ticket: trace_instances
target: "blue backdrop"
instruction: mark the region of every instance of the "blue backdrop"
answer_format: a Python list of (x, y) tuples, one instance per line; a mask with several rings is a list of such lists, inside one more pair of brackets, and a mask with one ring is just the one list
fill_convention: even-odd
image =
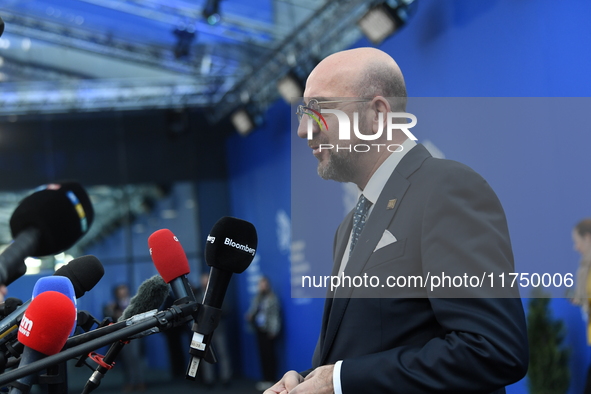
[[(591, 13), (591, 3), (584, 0), (570, 0), (558, 3), (550, 0), (483, 0), (419, 0), (417, 13), (405, 28), (379, 46), (395, 58), (404, 72), (410, 97), (586, 97), (591, 90), (591, 78), (587, 75), (591, 65), (591, 26), (586, 19)], [(588, 126), (571, 117), (573, 105), (578, 106), (577, 117), (589, 100), (563, 102), (526, 99), (513, 102), (541, 108), (531, 112), (521, 127), (507, 127), (502, 112), (495, 117), (468, 114), (462, 119), (447, 119), (439, 124), (433, 118), (416, 133), (420, 142), (429, 142), (447, 157), (467, 164), (482, 174), (494, 188), (506, 210), (518, 270), (575, 272), (579, 256), (572, 250), (571, 229), (578, 220), (591, 214), (589, 203), (591, 188), (585, 169), (591, 138), (587, 135)], [(294, 269), (299, 272), (315, 266), (303, 243), (294, 238), (292, 261), (277, 245), (277, 218), (279, 210), (289, 213), (290, 140), (290, 107), (279, 101), (267, 112), (264, 125), (245, 138), (233, 137), (228, 142), (232, 214), (253, 221), (257, 227), (261, 241), (258, 270), (269, 275), (282, 300), (286, 322), (281, 352), (281, 370), (307, 368), (318, 333), (323, 300), (291, 298), (289, 290)], [(572, 378), (570, 393), (581, 393), (589, 357), (579, 310), (562, 297), (551, 302), (554, 316), (566, 321), (568, 333), (565, 343), (572, 348), (571, 362)], [(315, 160), (310, 154), (308, 163), (293, 160), (302, 171), (312, 171), (308, 185), (314, 192), (308, 195), (320, 208), (336, 200), (333, 218), (313, 219), (314, 213), (308, 212), (328, 241), (325, 247), (329, 249), (342, 207), (338, 200), (344, 194), (340, 185), (319, 186), (323, 181), (311, 180), (315, 175)], [(244, 311), (251, 296), (249, 274), (239, 277), (241, 306)], [(249, 358), (254, 348), (254, 337), (243, 327), (244, 347), (248, 349), (242, 357)], [(525, 382), (521, 381), (509, 388), (510, 393), (526, 392)], [(249, 363), (244, 369), (250, 376), (259, 376), (257, 366)], [(475, 128), (453, 127), (454, 121), (462, 121)], [(371, 46), (364, 38), (354, 46)], [(543, 113), (550, 119), (539, 119)]]

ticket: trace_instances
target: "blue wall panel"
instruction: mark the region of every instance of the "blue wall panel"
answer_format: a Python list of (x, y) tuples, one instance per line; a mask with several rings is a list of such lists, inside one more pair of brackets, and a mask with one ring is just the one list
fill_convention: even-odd
[[(278, 102), (267, 111), (265, 124), (259, 129), (246, 138), (236, 136), (228, 139), (228, 152), (232, 214), (253, 223), (257, 229), (259, 243), (256, 256), (251, 266), (242, 274), (238, 276), (239, 310), (241, 314), (245, 313), (253, 296), (256, 292), (256, 284), (261, 274), (268, 276), (282, 303), (283, 313), (283, 330), (279, 340), (280, 361), (279, 366), (280, 376), (287, 369), (307, 370), (319, 328), (322, 300), (293, 300), (290, 294), (290, 180), (289, 127), (290, 117), (289, 106), (282, 102)], [(248, 377), (261, 378), (255, 335), (244, 322), (240, 330), (244, 370)]]
[[(583, 0), (571, 0), (559, 3), (548, 0), (483, 0), (419, 0), (417, 13), (406, 27), (379, 46), (398, 61), (405, 75), (409, 95), (415, 97), (587, 97), (591, 91), (591, 78), (587, 75), (591, 65), (591, 26), (587, 20), (591, 12), (591, 3)], [(420, 141), (429, 140), (449, 158), (466, 163), (485, 176), (497, 192), (507, 213), (517, 266), (562, 270), (574, 273), (579, 257), (572, 251), (571, 228), (580, 218), (591, 215), (589, 200), (591, 186), (585, 171), (591, 139), (588, 135), (589, 128), (575, 120), (549, 129), (544, 119), (532, 119), (528, 127), (516, 130), (505, 127), (500, 121), (497, 133), (477, 129), (470, 133), (447, 127), (421, 129)], [(266, 124), (246, 138), (233, 137), (228, 145), (232, 207), (234, 215), (259, 222), (262, 245), (275, 237), (271, 212), (279, 205), (287, 205), (274, 200), (282, 195), (277, 188), (287, 185), (283, 180), (289, 172), (287, 168), (280, 173), (270, 171), (285, 167), (289, 148), (287, 142), (279, 147), (271, 142), (290, 132), (288, 106), (279, 102), (267, 113)], [(568, 332), (566, 341), (573, 351), (571, 359), (572, 375), (571, 393), (582, 391), (589, 351), (584, 340), (583, 324), (578, 309), (563, 298), (552, 300), (553, 315), (566, 321)], [(304, 342), (291, 331), (285, 332), (281, 368), (305, 368), (305, 355), (293, 355), (288, 351), (295, 341), (309, 353), (315, 342), (322, 308), (321, 300), (311, 299), (306, 306), (296, 305), (298, 301), (280, 290), (287, 320), (292, 313), (297, 319), (305, 309), (308, 333)], [(268, 253), (261, 245), (260, 270), (271, 273), (276, 289), (280, 283), (288, 289), (289, 263), (286, 257), (270, 263)], [(525, 382), (521, 381), (508, 389), (510, 393), (525, 393)], [(564, 118), (553, 108), (547, 108), (548, 117)], [(337, 222), (327, 225), (330, 241)], [(240, 278), (241, 286), (248, 286), (248, 275)], [(368, 40), (363, 39), (354, 46), (369, 46)], [(269, 264), (283, 264), (284, 268), (270, 267)], [(331, 199), (330, 195), (319, 194), (322, 198)], [(264, 182), (256, 181), (265, 176)]]

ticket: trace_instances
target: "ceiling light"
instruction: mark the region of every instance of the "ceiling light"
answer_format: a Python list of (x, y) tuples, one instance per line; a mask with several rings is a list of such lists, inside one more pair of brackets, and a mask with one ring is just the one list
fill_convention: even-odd
[(31, 47), (31, 40), (28, 38), (24, 38), (21, 42), (21, 47), (24, 52), (29, 51)]
[(219, 11), (219, 0), (207, 0), (202, 12), (203, 17), (207, 20), (208, 24), (213, 25), (217, 24), (221, 18)]
[(296, 101), (303, 96), (304, 88), (304, 84), (302, 81), (294, 72), (291, 71), (282, 78), (277, 82), (277, 88), (280, 94), (285, 101), (289, 103)]
[(367, 37), (373, 44), (377, 45), (403, 26), (407, 21), (410, 11), (410, 7), (414, 0), (390, 0), (382, 3), (370, 9), (358, 22), (358, 26)]
[(247, 135), (254, 129), (256, 125), (254, 117), (249, 112), (244, 106), (234, 112), (231, 116), (231, 121), (233, 125), (239, 134), (243, 136)]
[(34, 275), (40, 273), (42, 265), (42, 260), (40, 259), (35, 258), (31, 257), (27, 257), (24, 261), (27, 268), (26, 273), (26, 275)]

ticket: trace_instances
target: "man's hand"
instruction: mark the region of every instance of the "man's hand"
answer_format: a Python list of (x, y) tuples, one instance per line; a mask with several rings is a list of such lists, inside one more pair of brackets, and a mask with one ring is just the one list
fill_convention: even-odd
[(325, 365), (317, 368), (308, 375), (305, 380), (292, 390), (287, 392), (290, 394), (334, 394), (333, 379), (333, 375), (334, 365)]
[(304, 381), (304, 378), (297, 372), (292, 370), (285, 373), (281, 380), (274, 385), (270, 388), (266, 390), (263, 394), (287, 394), (291, 392), (297, 385)]

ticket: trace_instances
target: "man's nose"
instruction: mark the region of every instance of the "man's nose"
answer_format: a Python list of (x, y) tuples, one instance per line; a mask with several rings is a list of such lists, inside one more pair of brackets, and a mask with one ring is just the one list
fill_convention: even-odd
[(304, 115), (301, 120), (298, 126), (297, 133), (298, 137), (305, 139), (308, 139), (308, 134), (308, 130), (311, 129), (312, 137), (311, 135), (309, 139), (311, 139), (312, 139), (313, 135), (319, 132), (320, 130), (316, 123), (311, 120), (308, 115)]

